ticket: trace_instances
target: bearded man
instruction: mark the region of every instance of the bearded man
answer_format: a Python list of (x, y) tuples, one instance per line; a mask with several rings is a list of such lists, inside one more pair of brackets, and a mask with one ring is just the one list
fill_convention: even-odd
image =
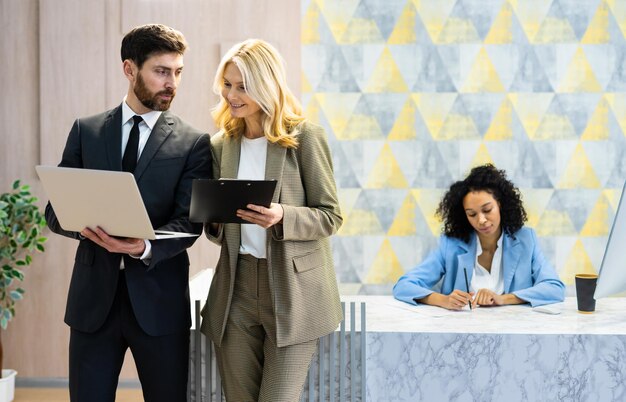
[[(112, 237), (100, 228), (86, 228), (80, 232), (64, 231), (60, 225), (49, 202), (46, 208), (47, 223), (53, 232), (79, 241), (67, 301), (65, 321), (71, 328), (69, 351), (69, 384), (71, 400), (81, 402), (114, 402), (119, 375), (127, 348), (132, 351), (146, 402), (186, 401), (190, 327), (191, 323), (188, 282), (189, 259), (186, 250), (195, 241), (195, 237), (155, 240)], [(157, 24), (135, 27), (122, 39), (121, 52), (123, 72), (129, 82), (127, 94), (119, 106), (101, 114), (76, 120), (70, 132), (59, 166), (68, 167), (133, 172), (153, 227), (161, 230), (201, 234), (202, 226), (190, 223), (188, 217), (192, 179), (211, 177), (211, 156), (209, 136), (193, 128), (168, 111), (181, 78), (184, 52), (187, 46), (184, 36), (172, 28)]]

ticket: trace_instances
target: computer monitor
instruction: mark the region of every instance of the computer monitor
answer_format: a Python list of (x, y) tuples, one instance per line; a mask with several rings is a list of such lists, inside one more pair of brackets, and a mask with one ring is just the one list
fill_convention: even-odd
[(596, 290), (594, 296), (595, 299), (609, 296), (626, 290), (626, 186), (625, 182), (619, 202), (611, 230), (609, 235), (599, 273)]

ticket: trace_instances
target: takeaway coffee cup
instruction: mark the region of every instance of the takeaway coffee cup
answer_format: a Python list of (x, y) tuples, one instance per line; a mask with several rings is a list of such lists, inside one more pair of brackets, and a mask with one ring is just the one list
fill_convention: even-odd
[(585, 313), (589, 314), (595, 311), (595, 306), (596, 302), (594, 296), (598, 275), (594, 274), (576, 274), (575, 277), (576, 291), (578, 310), (581, 313)]

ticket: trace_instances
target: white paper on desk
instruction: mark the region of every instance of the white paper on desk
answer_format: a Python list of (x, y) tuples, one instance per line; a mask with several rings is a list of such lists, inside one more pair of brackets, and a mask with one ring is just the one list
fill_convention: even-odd
[[(411, 305), (407, 303), (396, 300), (391, 300), (385, 303), (385, 304), (389, 306), (414, 312), (415, 313), (431, 317), (444, 317), (460, 313), (457, 311), (451, 311), (440, 307), (421, 304), (417, 305)], [(469, 308), (466, 309), (469, 311)]]

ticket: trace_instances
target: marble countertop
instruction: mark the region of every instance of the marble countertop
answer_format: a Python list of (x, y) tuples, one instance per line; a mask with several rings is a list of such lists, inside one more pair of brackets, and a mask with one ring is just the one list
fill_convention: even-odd
[[(474, 310), (450, 311), (437, 307), (422, 305), (414, 306), (396, 300), (391, 296), (342, 296), (342, 302), (366, 302), (367, 332), (469, 333), (528, 334), (585, 334), (608, 335), (626, 335), (626, 298), (609, 298), (598, 300), (596, 304), (596, 311), (591, 314), (582, 314), (577, 311), (575, 298), (569, 297), (562, 303), (547, 306), (554, 314), (543, 313), (526, 305), (475, 308)], [(360, 328), (360, 321), (356, 313), (356, 328)], [(349, 322), (349, 307), (346, 306), (347, 322)], [(361, 308), (357, 305), (356, 311)]]

